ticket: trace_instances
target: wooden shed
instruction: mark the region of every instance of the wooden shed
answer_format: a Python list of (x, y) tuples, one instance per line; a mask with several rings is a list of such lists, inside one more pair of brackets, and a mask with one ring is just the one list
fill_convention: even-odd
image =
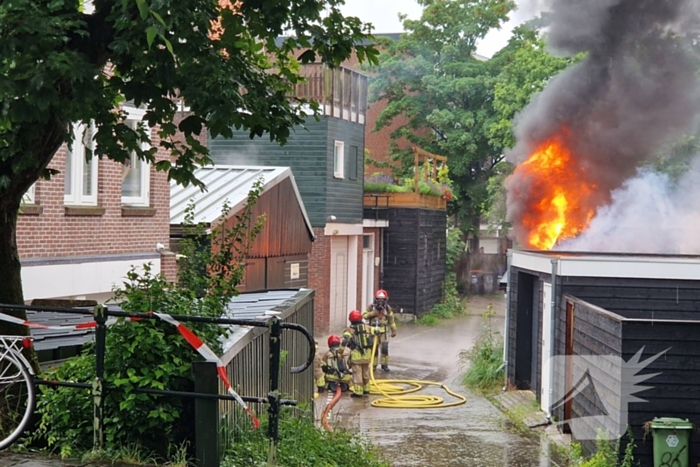
[(173, 183), (171, 187), (171, 248), (174, 252), (182, 235), (185, 209), (192, 201), (196, 205), (194, 222), (209, 225), (218, 222), (225, 202), (232, 207), (227, 219), (223, 220), (229, 228), (236, 222), (236, 217), (246, 205), (248, 195), (256, 180), (263, 179), (263, 191), (253, 210), (254, 219), (263, 213), (266, 217), (263, 228), (251, 247), (247, 263), (244, 282), (238, 286), (240, 291), (257, 291), (287, 288), (304, 288), (308, 286), (308, 262), (314, 235), (310, 222), (291, 170), (287, 167), (269, 167), (218, 165), (213, 167), (204, 167), (196, 170), (194, 175), (206, 185), (208, 191), (204, 192), (195, 187), (182, 187)]
[(432, 164), (432, 178), (437, 178), (437, 162), (446, 163), (446, 158), (414, 147), (414, 192), (365, 192), (364, 197), (364, 215), (365, 222), (385, 221), (382, 236), (382, 257), (380, 275), (380, 288), (386, 289), (389, 294), (389, 302), (394, 309), (420, 316), (428, 312), (441, 300), (446, 273), (447, 216), (446, 211), (447, 200), (443, 197), (423, 194), (419, 193), (419, 175), (422, 167), (421, 162)]
[[(632, 428), (637, 446), (635, 457), (642, 467), (653, 465), (651, 433), (645, 433), (644, 425), (656, 417), (677, 417), (689, 420), (700, 428), (700, 348), (697, 344), (700, 330), (700, 256), (673, 256), (630, 254), (510, 251), (509, 258), (506, 329), (506, 356), (507, 382), (521, 389), (534, 391), (542, 409), (557, 423), (561, 431), (568, 432), (589, 450), (595, 449), (595, 438), (599, 430), (618, 435), (624, 433), (628, 425)], [(700, 436), (694, 430), (690, 447), (690, 465), (700, 464)]]

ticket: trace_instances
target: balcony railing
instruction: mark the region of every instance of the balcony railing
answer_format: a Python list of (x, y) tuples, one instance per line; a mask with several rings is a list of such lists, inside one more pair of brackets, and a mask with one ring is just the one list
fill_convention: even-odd
[(368, 81), (367, 76), (348, 68), (342, 67), (331, 69), (320, 63), (302, 65), (301, 74), (306, 78), (306, 82), (297, 85), (295, 91), (296, 97), (314, 100), (320, 103), (321, 114), (339, 118), (364, 125), (366, 120)]

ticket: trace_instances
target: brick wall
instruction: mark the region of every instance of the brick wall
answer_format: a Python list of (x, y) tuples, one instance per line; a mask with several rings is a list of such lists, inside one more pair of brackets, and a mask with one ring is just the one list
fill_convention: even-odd
[[(166, 174), (151, 167), (150, 176), (150, 208), (121, 209), (121, 182), (122, 164), (105, 159), (98, 161), (97, 207), (66, 208), (64, 201), (65, 167), (65, 145), (55, 155), (49, 166), (62, 172), (48, 180), (41, 180), (36, 183), (35, 192), (36, 206), (23, 207), (24, 214), (20, 215), (18, 223), (17, 240), (21, 259), (133, 253), (156, 252), (156, 243), (169, 244), (169, 185)], [(158, 160), (166, 159), (170, 156), (161, 149), (156, 156)], [(154, 147), (159, 143), (155, 129), (151, 134)]]
[(315, 290), (314, 317), (314, 334), (325, 334), (329, 332), (330, 310), (330, 279), (331, 237), (324, 236), (324, 228), (314, 228), (315, 241), (313, 242), (311, 253), (309, 256), (308, 279), (308, 287)]

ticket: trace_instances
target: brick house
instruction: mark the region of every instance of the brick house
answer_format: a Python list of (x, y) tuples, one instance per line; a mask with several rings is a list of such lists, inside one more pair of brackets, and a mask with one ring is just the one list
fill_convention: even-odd
[[(63, 144), (48, 166), (61, 172), (50, 180), (40, 180), (27, 192), (18, 222), (17, 241), (22, 267), (22, 278), (25, 300), (56, 298), (104, 301), (111, 296), (113, 286), (121, 284), (129, 267), (151, 263), (154, 273), (162, 271), (167, 275), (174, 270), (174, 256), (162, 256), (157, 245), (167, 246), (169, 238), (169, 185), (166, 172), (156, 172), (152, 165), (133, 157), (129, 164), (94, 158), (89, 163), (85, 161), (85, 146), (92, 144), (91, 129), (75, 125), (74, 129), (76, 137), (71, 151)], [(125, 104), (129, 124), (138, 125), (145, 111)], [(155, 146), (159, 143), (156, 129), (151, 129), (151, 140)], [(167, 159), (170, 155), (161, 149), (157, 155), (157, 160)]]

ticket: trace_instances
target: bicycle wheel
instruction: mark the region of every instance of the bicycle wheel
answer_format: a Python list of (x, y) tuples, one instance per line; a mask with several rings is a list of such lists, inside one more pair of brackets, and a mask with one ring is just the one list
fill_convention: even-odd
[(0, 358), (0, 450), (4, 450), (17, 440), (22, 433), (26, 429), (35, 408), (35, 389), (32, 377), (22, 363), (13, 355), (13, 351), (6, 351)]

